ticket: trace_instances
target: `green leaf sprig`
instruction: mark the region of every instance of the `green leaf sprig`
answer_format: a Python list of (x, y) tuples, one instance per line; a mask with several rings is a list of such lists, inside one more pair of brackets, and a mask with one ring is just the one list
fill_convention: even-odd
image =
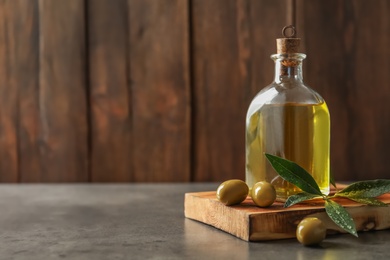
[[(289, 207), (298, 203), (316, 198), (322, 198), (325, 202), (325, 210), (330, 219), (337, 225), (349, 233), (357, 237), (358, 236), (353, 218), (343, 206), (332, 200), (333, 198), (340, 197), (346, 198), (359, 203), (375, 206), (389, 206), (375, 197), (390, 192), (390, 180), (383, 179), (357, 182), (350, 185), (343, 189), (338, 191), (333, 195), (327, 195), (322, 193), (318, 185), (312, 176), (304, 169), (294, 162), (269, 154), (265, 154), (266, 157), (276, 171), (282, 178), (300, 188), (302, 192), (288, 197), (283, 207)], [(336, 187), (333, 177), (331, 179), (331, 184)]]

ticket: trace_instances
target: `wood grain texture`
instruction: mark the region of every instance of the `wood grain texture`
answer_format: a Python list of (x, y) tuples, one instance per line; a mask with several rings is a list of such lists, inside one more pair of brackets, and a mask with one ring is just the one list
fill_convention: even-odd
[(16, 104), (18, 105), (18, 125), (17, 123), (18, 142), (19, 182), (39, 182), (42, 169), (42, 163), (40, 159), (40, 146), (39, 93), (39, 25), (38, 0), (28, 1), (19, 0), (11, 2), (15, 5), (13, 11), (17, 17), (13, 24), (15, 33), (15, 63), (15, 83), (14, 87), (18, 90), (18, 100)]
[[(206, 192), (186, 193), (185, 195), (184, 212), (186, 217), (215, 227), (247, 241), (261, 241), (294, 238), (296, 233), (296, 227), (303, 218), (310, 216), (316, 217), (322, 220), (330, 234), (341, 233), (346, 233), (329, 219), (325, 211), (322, 200), (315, 200), (295, 205), (286, 209), (283, 207), (283, 203), (276, 202), (271, 206), (267, 208), (263, 208), (257, 207), (249, 197), (245, 201), (238, 205), (232, 206), (226, 206), (217, 200), (215, 191)], [(341, 198), (336, 201), (345, 207), (355, 221), (356, 231), (381, 230), (390, 228), (390, 207), (377, 207), (361, 205), (346, 199)], [(378, 198), (389, 205), (390, 202), (390, 194), (385, 194)]]
[(277, 14), (283, 14), (286, 8), (285, 1), (215, 1), (193, 0), (192, 5), (192, 33), (193, 47), (192, 51), (193, 63), (193, 88), (194, 156), (194, 181), (219, 181), (234, 178), (245, 179), (245, 122), (246, 112), (251, 101), (258, 92), (273, 81), (274, 66), (269, 56), (276, 52), (275, 38), (280, 37), (281, 30), (285, 24), (284, 14), (279, 20)]
[(88, 2), (88, 27), (89, 85), (91, 117), (91, 165), (91, 181), (96, 182), (121, 182), (132, 181), (131, 128), (131, 97), (128, 82), (128, 49), (127, 0), (111, 1), (97, 0)]
[(59, 1), (39, 0), (39, 6), (40, 24), (39, 28), (40, 38), (40, 73), (39, 106), (41, 130), (40, 135), (40, 149), (42, 164), (42, 170), (41, 181), (48, 182), (55, 182), (88, 181), (88, 148), (87, 129), (86, 84), (85, 17), (84, 0)]
[(0, 1), (0, 31), (1, 29), (0, 38), (0, 95), (1, 99), (0, 106), (0, 158), (1, 162), (0, 167), (1, 172), (0, 177), (0, 182), (14, 182), (18, 181), (18, 142), (17, 131), (18, 109), (17, 105), (18, 101), (18, 89), (15, 85), (17, 73), (15, 72), (17, 65), (15, 62), (15, 39), (18, 34), (13, 26), (17, 16), (13, 10), (14, 6), (14, 2), (8, 1)]
[(338, 1), (334, 0), (325, 2), (319, 1), (298, 1), (298, 7), (301, 11), (301, 29), (308, 57), (305, 63), (305, 80), (312, 88), (317, 90), (327, 101), (331, 116), (331, 162), (332, 170), (336, 180), (356, 180), (382, 178), (389, 178), (389, 172), (387, 168), (388, 154), (388, 149), (390, 142), (388, 131), (390, 127), (390, 91), (388, 87), (390, 66), (388, 62), (390, 37), (390, 20), (387, 15), (390, 11), (390, 3), (386, 1), (367, 2), (359, 0)]
[[(114, 1), (94, 0), (72, 0), (64, 1), (42, 0), (0, 0), (0, 182), (48, 182), (81, 181), (111, 182), (218, 181), (234, 178), (244, 179), (245, 165), (245, 117), (248, 106), (254, 96), (272, 81), (275, 67), (269, 57), (276, 50), (275, 39), (281, 36), (281, 30), (287, 23), (287, 0), (118, 0)], [(304, 81), (324, 97), (330, 110), (332, 126), (331, 151), (331, 167), (336, 180), (353, 180), (389, 178), (387, 166), (390, 137), (387, 130), (390, 126), (389, 54), (390, 38), (390, 2), (385, 0), (306, 1), (296, 0), (298, 36), (302, 38), (302, 51), (309, 56), (304, 63)]]
[(167, 1), (139, 0), (133, 0), (128, 3), (129, 17), (129, 38), (130, 54), (129, 58), (132, 99), (132, 138), (134, 181), (190, 181), (190, 103), (189, 58), (188, 1), (178, 0)]

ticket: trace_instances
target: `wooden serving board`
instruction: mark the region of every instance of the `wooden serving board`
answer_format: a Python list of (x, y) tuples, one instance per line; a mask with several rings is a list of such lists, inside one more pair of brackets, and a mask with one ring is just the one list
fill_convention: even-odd
[[(327, 228), (329, 233), (346, 233), (331, 221), (325, 212), (323, 199), (319, 199), (297, 204), (288, 208), (284, 208), (282, 202), (275, 202), (271, 207), (265, 208), (256, 207), (249, 196), (244, 202), (239, 205), (231, 206), (226, 206), (217, 200), (215, 191), (206, 192), (186, 193), (184, 206), (185, 210), (185, 217), (196, 220), (222, 230), (247, 241), (261, 241), (294, 238), (297, 225), (304, 217), (311, 216), (317, 217), (323, 221)], [(357, 231), (380, 230), (390, 228), (390, 207), (376, 207), (359, 204), (343, 198), (339, 198), (335, 201), (344, 206), (354, 219)], [(377, 198), (390, 205), (390, 194), (385, 194)]]

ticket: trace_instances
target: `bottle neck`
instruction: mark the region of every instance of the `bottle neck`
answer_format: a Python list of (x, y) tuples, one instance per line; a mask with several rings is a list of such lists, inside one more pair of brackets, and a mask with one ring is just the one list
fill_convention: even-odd
[(298, 82), (303, 82), (302, 66), (302, 62), (306, 55), (298, 53), (292, 54), (277, 54), (270, 56), (275, 62), (275, 74), (274, 81), (275, 83)]

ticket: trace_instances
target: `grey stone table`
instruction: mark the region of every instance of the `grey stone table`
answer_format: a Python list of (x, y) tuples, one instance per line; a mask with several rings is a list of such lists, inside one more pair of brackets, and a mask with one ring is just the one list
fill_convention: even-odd
[(98, 184), (82, 184), (48, 185), (44, 184), (14, 185), (2, 184), (0, 190), (0, 259), (209, 259), (345, 259), (390, 259), (390, 231), (381, 231), (360, 233), (359, 239), (347, 234), (328, 237), (319, 247), (311, 248), (301, 246), (295, 239), (256, 243), (248, 243), (209, 226), (184, 218), (183, 212), (184, 192), (215, 190), (218, 184)]

